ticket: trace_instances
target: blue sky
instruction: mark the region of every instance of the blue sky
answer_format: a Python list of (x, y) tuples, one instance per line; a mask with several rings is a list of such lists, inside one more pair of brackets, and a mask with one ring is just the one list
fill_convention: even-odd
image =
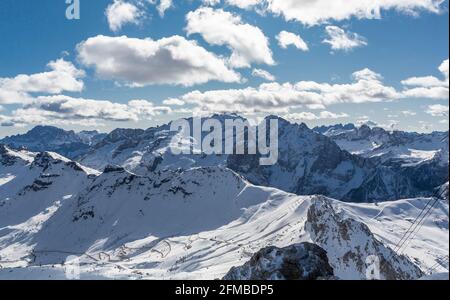
[[(409, 7), (404, 7), (401, 0), (395, 1), (392, 7), (385, 7), (376, 0), (371, 2), (382, 11), (377, 17), (361, 11), (355, 1), (348, 1), (348, 7), (334, 14), (318, 9), (324, 0), (306, 1), (289, 1), (277, 6), (278, 0), (253, 0), (262, 4), (255, 6), (245, 6), (250, 0), (223, 0), (218, 4), (208, 6), (200, 0), (175, 0), (162, 16), (158, 11), (160, 1), (138, 0), (80, 0), (80, 20), (67, 20), (65, 11), (68, 5), (64, 0), (1, 0), (0, 5), (0, 136), (23, 132), (38, 124), (51, 124), (65, 128), (79, 130), (96, 128), (105, 132), (117, 127), (149, 127), (177, 117), (191, 115), (191, 111), (220, 112), (229, 109), (257, 118), (274, 112), (289, 119), (311, 125), (373, 121), (384, 127), (418, 131), (448, 130), (448, 3), (437, 0), (414, 0)], [(290, 44), (284, 50), (277, 37), (284, 30), (307, 44), (307, 51)], [(266, 71), (276, 78), (263, 78), (253, 75), (256, 69)], [(180, 60), (173, 54), (166, 54), (174, 47), (188, 58)], [(231, 54), (236, 54), (245, 65), (238, 66)], [(147, 56), (141, 53), (156, 50), (161, 55)], [(355, 71), (367, 70), (358, 77)]]

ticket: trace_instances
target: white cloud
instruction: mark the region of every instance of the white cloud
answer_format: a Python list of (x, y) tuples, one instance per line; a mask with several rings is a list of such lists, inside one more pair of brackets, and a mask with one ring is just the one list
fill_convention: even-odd
[[(289, 21), (297, 21), (309, 26), (329, 23), (332, 21), (338, 21), (347, 20), (352, 18), (363, 19), (381, 19), (383, 11), (388, 11), (393, 10), (404, 14), (416, 16), (422, 11), (434, 13), (438, 13), (442, 11), (442, 5), (446, 0), (332, 0), (334, 1), (326, 0), (224, 0), (223, 3), (229, 5), (238, 7), (242, 9), (253, 9), (262, 14), (271, 13), (278, 16), (282, 16)], [(154, 4), (158, 3), (158, 11), (163, 15), (165, 11), (173, 6), (173, 0), (147, 0)], [(213, 6), (219, 4), (221, 0), (201, 0), (202, 4)]]
[(50, 70), (49, 71), (30, 75), (22, 74), (12, 78), (0, 78), (0, 103), (4, 104), (25, 103), (30, 101), (34, 98), (29, 94), (34, 93), (58, 94), (64, 91), (75, 92), (79, 92), (83, 90), (84, 84), (82, 80), (81, 80), (85, 75), (84, 71), (78, 69), (70, 62), (66, 61), (63, 59), (59, 59), (54, 61), (49, 62), (47, 66)]
[(446, 86), (446, 82), (439, 79), (433, 76), (425, 76), (423, 77), (412, 77), (402, 81), (402, 84), (406, 86), (412, 86), (429, 87)]
[(205, 5), (209, 5), (213, 6), (216, 5), (220, 3), (220, 0), (202, 0), (202, 3)]
[(285, 119), (293, 121), (309, 121), (327, 119), (333, 119), (348, 118), (349, 116), (348, 114), (344, 113), (335, 113), (327, 111), (321, 111), (321, 112), (317, 114), (310, 112), (291, 113), (284, 116)]
[(447, 59), (442, 62), (438, 69), (442, 74), (445, 78), (442, 80), (436, 77), (432, 76), (416, 77), (412, 77), (402, 81), (402, 83), (406, 88), (403, 93), (405, 97), (418, 98), (443, 99), (449, 99), (449, 75), (448, 70), (449, 60)]
[(122, 81), (131, 86), (141, 86), (161, 84), (167, 84), (189, 86), (206, 83), (213, 80), (225, 82), (240, 82), (240, 75), (226, 66), (223, 60), (200, 46), (194, 41), (187, 40), (180, 36), (174, 36), (158, 40), (131, 38), (125, 36), (117, 37), (99, 36), (88, 39), (77, 46), (78, 58), (84, 65), (94, 67), (98, 76), (102, 78)]
[(161, 17), (163, 17), (164, 16), (166, 11), (173, 6), (173, 1), (171, 0), (160, 0), (159, 5), (158, 3), (157, 9)]
[(333, 50), (338, 50), (349, 51), (355, 48), (365, 46), (367, 45), (366, 39), (357, 34), (350, 32), (346, 32), (342, 29), (336, 26), (326, 26), (325, 30), (328, 35), (327, 39), (323, 40), (323, 43), (329, 44)]
[(416, 116), (417, 114), (418, 113), (408, 110), (400, 112), (405, 116)]
[(227, 4), (233, 4), (242, 8), (248, 8), (255, 7), (259, 10), (270, 12), (274, 14), (283, 16), (287, 20), (292, 21), (297, 21), (309, 26), (327, 23), (331, 21), (340, 21), (349, 19), (353, 17), (359, 19), (380, 19), (383, 11), (392, 10), (411, 15), (417, 15), (422, 11), (436, 13), (440, 12), (441, 4), (445, 2), (444, 0), (332, 0), (334, 1), (326, 0), (227, 0)]
[(260, 0), (226, 0), (227, 4), (236, 6), (243, 9), (248, 9), (254, 7), (258, 5), (263, 1)]
[(288, 48), (291, 45), (303, 51), (308, 51), (309, 49), (307, 44), (306, 43), (300, 36), (290, 32), (285, 31), (281, 31), (276, 37), (279, 43), (279, 46), (284, 49)]
[(129, 23), (132, 24), (138, 24), (140, 19), (144, 14), (137, 6), (129, 2), (121, 0), (114, 0), (114, 2), (109, 5), (106, 9), (105, 14), (107, 18), (110, 29), (115, 32), (121, 30), (122, 26)]
[(366, 68), (359, 71), (354, 72), (352, 75), (352, 77), (356, 80), (365, 80), (376, 81), (380, 81), (384, 78), (381, 75), (367, 68)]
[(438, 105), (430, 105), (426, 111), (429, 114), (436, 117), (448, 117), (449, 115), (449, 107), (444, 105), (436, 104)]
[(253, 69), (252, 74), (252, 76), (257, 77), (264, 79), (268, 81), (274, 81), (276, 80), (275, 76), (270, 73), (267, 71), (260, 69)]
[(186, 94), (179, 98), (183, 102), (196, 106), (198, 110), (208, 112), (226, 112), (255, 113), (265, 112), (276, 113), (288, 113), (296, 107), (305, 106), (309, 108), (322, 108), (333, 104), (344, 103), (359, 103), (370, 102), (389, 101), (401, 98), (402, 94), (397, 92), (393, 87), (385, 86), (381, 81), (380, 75), (368, 69), (364, 69), (353, 74), (354, 81), (347, 84), (339, 84), (319, 83), (311, 81), (301, 81), (295, 84), (289, 83), (280, 84), (275, 82), (262, 84), (257, 88), (250, 87), (243, 89), (217, 90), (202, 92), (196, 91)]
[(369, 116), (365, 115), (361, 116), (359, 116), (356, 120), (356, 124), (357, 126), (361, 126), (366, 125), (366, 126), (373, 127), (378, 126), (377, 122), (372, 121)]
[(449, 75), (449, 59), (447, 59), (443, 61), (439, 67), (439, 71), (444, 75), (447, 80), (448, 83)]
[(16, 110), (9, 116), (0, 116), (0, 122), (5, 126), (20, 126), (32, 124), (76, 124), (81, 125), (94, 124), (98, 125), (105, 121), (121, 122), (130, 121), (137, 121), (145, 119), (150, 119), (157, 115), (171, 112), (170, 108), (166, 106), (156, 106), (151, 102), (144, 100), (131, 100), (127, 104), (115, 103), (105, 100), (97, 100), (77, 98), (61, 95), (43, 96), (37, 98), (33, 101), (22, 108)]
[(258, 27), (244, 23), (240, 17), (236, 15), (221, 9), (215, 9), (208, 7), (203, 7), (188, 13), (186, 30), (188, 35), (199, 33), (210, 45), (226, 46), (233, 52), (229, 60), (230, 65), (237, 68), (246, 67), (250, 67), (252, 63), (273, 65), (275, 63), (272, 56), (272, 52), (269, 47), (269, 40)]
[(185, 105), (185, 102), (181, 100), (174, 98), (169, 98), (171, 99), (167, 99), (163, 101), (164, 106), (165, 105), (172, 106), (181, 106)]

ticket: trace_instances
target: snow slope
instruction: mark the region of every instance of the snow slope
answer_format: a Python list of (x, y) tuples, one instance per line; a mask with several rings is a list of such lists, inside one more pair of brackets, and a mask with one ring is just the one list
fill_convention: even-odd
[[(419, 213), (425, 199), (415, 199), (385, 203), (381, 206), (370, 204), (348, 204), (320, 196), (298, 196), (270, 188), (254, 186), (232, 171), (221, 167), (195, 168), (183, 171), (150, 172), (146, 177), (126, 172), (123, 168), (108, 166), (101, 175), (70, 169), (67, 165), (72, 163), (50, 155), (52, 163), (45, 169), (50, 174), (58, 174), (48, 189), (7, 196), (17, 204), (0, 207), (0, 214), (9, 218), (0, 228), (0, 278), (64, 278), (64, 262), (70, 254), (80, 257), (82, 278), (220, 279), (234, 266), (241, 265), (262, 248), (269, 246), (285, 247), (299, 242), (313, 242), (325, 249), (336, 276), (343, 278), (365, 279), (365, 269), (361, 264), (369, 254), (381, 255), (388, 267), (382, 272), (383, 278), (420, 278), (424, 274), (417, 268), (416, 263), (424, 269), (435, 264), (434, 258), (448, 249), (448, 212), (448, 203), (444, 202), (433, 210), (432, 217), (421, 235), (412, 242), (406, 253), (412, 257), (396, 256), (386, 245), (393, 245), (410, 224), (410, 218)], [(31, 213), (28, 219), (13, 217), (32, 201), (43, 202), (42, 206)], [(59, 191), (70, 189), (65, 175), (74, 178), (74, 172), (78, 172), (78, 192), (70, 196)], [(339, 230), (343, 225), (349, 233), (350, 239)], [(27, 272), (17, 266), (26, 266)]]
[[(39, 153), (33, 153), (22, 151), (15, 151), (5, 147), (2, 155), (0, 165), (0, 240), (3, 240), (4, 234), (12, 233), (8, 239), (8, 244), (15, 245), (15, 241), (39, 232), (46, 220), (66, 201), (85, 187), (98, 172), (84, 167), (57, 154), (49, 152)], [(13, 261), (20, 257), (20, 253), (12, 251)], [(0, 248), (0, 258), (1, 256), (4, 249)], [(25, 245), (25, 249), (32, 249)]]

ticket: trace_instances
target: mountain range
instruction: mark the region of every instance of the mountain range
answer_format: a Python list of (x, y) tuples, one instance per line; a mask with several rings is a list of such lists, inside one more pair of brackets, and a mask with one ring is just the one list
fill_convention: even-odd
[[(272, 166), (259, 166), (259, 155), (174, 155), (171, 150), (172, 140), (178, 133), (170, 131), (170, 124), (147, 129), (117, 129), (106, 135), (95, 132), (87, 132), (76, 133), (51, 127), (37, 127), (25, 134), (6, 138), (0, 142), (12, 148), (33, 151), (52, 151), (76, 161), (88, 167), (101, 171), (108, 165), (118, 165), (131, 172), (142, 175), (149, 171), (184, 170), (194, 167), (209, 166), (225, 166), (242, 175), (253, 184), (272, 187), (300, 195), (309, 195), (320, 194), (344, 201), (359, 202), (374, 202), (432, 195), (434, 189), (448, 181), (448, 132), (435, 132), (428, 134), (411, 133), (398, 131), (389, 132), (377, 127), (371, 128), (365, 125), (358, 127), (352, 124), (309, 129), (305, 124), (291, 123), (279, 117), (279, 162)], [(223, 123), (226, 118), (237, 118), (237, 116), (216, 115), (212, 117)]]
[(7, 137), (1, 140), (0, 143), (7, 145), (13, 148), (21, 149), (21, 148), (36, 152), (51, 151), (58, 153), (69, 158), (76, 158), (86, 153), (93, 146), (105, 138), (106, 134), (102, 134), (96, 131), (82, 131), (77, 133), (73, 131), (68, 131), (52, 126), (36, 126), (36, 127), (24, 134)]
[[(3, 139), (0, 150), (0, 278), (65, 278), (66, 258), (74, 255), (80, 258), (82, 278), (210, 279), (223, 278), (247, 279), (252, 270), (262, 268), (257, 258), (277, 250), (283, 261), (290, 259), (292, 251), (303, 251), (304, 243), (313, 243), (319, 258), (326, 252), (326, 273), (340, 279), (366, 279), (366, 258), (374, 254), (381, 260), (381, 279), (416, 279), (448, 268), (442, 258), (448, 255), (448, 173), (444, 176), (441, 170), (448, 169), (448, 133), (415, 134), (411, 133), (382, 133), (388, 138), (379, 146), (386, 150), (383, 155), (370, 155), (381, 149), (358, 153), (345, 148), (344, 140), (354, 142), (353, 134), (369, 140), (381, 131), (369, 127), (371, 133), (363, 137), (366, 128), (348, 126), (341, 134), (330, 134), (338, 130), (309, 129), (305, 124), (295, 124), (279, 118), (279, 162), (273, 166), (258, 166), (258, 155), (174, 155), (170, 150), (171, 139), (178, 133), (169, 131), (169, 125), (142, 130), (118, 129), (102, 137), (93, 132), (81, 139), (82, 134), (52, 129), (57, 135), (48, 134), (49, 127), (38, 127), (24, 135)], [(395, 247), (415, 220), (434, 201), (421, 228), (401, 251)], [(76, 158), (65, 157), (61, 152), (82, 139), (86, 147), (82, 152), (72, 151)], [(420, 160), (396, 151), (409, 147), (413, 151), (428, 152)], [(275, 260), (266, 273), (278, 276), (286, 271)], [(44, 149), (49, 145), (58, 146), (54, 151)], [(437, 188), (444, 197), (435, 199)], [(45, 143), (39, 141), (42, 136), (47, 137)]]

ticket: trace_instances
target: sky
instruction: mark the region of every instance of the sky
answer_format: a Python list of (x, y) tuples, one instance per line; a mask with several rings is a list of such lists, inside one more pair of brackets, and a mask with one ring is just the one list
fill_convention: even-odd
[(37, 125), (52, 125), (67, 129), (110, 131), (115, 128), (147, 128), (181, 117), (236, 112), (255, 120), (274, 113), (293, 122), (305, 122), (309, 127), (341, 123), (364, 123), (370, 121), (385, 129), (424, 132), (448, 130), (449, 80), (448, 66), (449, 32), (448, 1), (433, 0), (240, 0), (68, 0), (1, 0), (0, 8), (0, 137), (25, 132)]

